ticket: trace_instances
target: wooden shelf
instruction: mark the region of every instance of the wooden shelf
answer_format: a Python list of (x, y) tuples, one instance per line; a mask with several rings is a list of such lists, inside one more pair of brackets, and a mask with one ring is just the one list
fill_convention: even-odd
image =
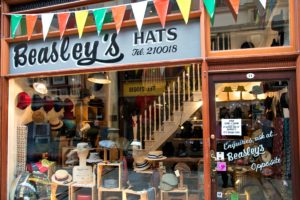
[(203, 162), (203, 158), (201, 157), (169, 157), (165, 159), (164, 162), (200, 162), (198, 161)]

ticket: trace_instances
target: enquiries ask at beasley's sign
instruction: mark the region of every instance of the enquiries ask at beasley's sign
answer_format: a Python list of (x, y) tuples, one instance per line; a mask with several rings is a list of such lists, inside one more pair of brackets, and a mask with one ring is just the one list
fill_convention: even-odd
[(114, 31), (104, 31), (98, 36), (94, 33), (85, 34), (85, 37), (80, 39), (76, 36), (65, 37), (60, 40), (57, 38), (44, 41), (31, 41), (11, 44), (10, 49), (10, 74), (20, 74), (34, 72), (53, 71), (83, 68), (104, 67), (111, 67), (119, 65), (144, 63), (149, 62), (156, 62), (177, 60), (199, 58), (201, 57), (200, 44), (200, 25), (199, 20), (191, 20), (187, 25), (180, 21), (172, 22), (168, 23), (166, 27), (162, 28), (160, 24), (145, 25), (140, 33), (135, 27), (129, 28), (125, 28), (118, 34)]

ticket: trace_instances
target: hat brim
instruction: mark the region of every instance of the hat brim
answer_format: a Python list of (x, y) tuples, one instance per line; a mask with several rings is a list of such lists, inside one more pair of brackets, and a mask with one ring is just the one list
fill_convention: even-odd
[[(59, 125), (55, 126), (51, 126), (51, 130), (55, 130), (60, 129), (63, 125), (63, 123), (60, 119)], [(51, 124), (50, 123), (50, 125), (51, 125)]]
[(89, 163), (98, 163), (104, 161), (101, 159), (87, 159), (86, 162)]
[(146, 160), (150, 160), (151, 162), (151, 160), (156, 161), (163, 160), (167, 158), (166, 156), (164, 156), (157, 158), (153, 158), (145, 157)]
[(55, 174), (53, 174), (51, 178), (51, 181), (60, 185), (67, 185), (71, 183), (72, 181), (72, 177), (69, 173), (68, 175), (68, 178), (66, 180), (62, 181), (60, 181), (56, 180)]
[(150, 164), (149, 162), (146, 166), (142, 167), (136, 167), (136, 166), (135, 162), (133, 166), (134, 166), (134, 171), (143, 171), (149, 169), (151, 165)]

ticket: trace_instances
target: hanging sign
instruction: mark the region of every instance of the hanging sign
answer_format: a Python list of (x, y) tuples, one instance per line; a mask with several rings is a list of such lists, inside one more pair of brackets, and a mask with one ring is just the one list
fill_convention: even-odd
[(200, 25), (199, 20), (192, 20), (187, 24), (181, 21), (171, 22), (167, 24), (165, 28), (161, 28), (161, 24), (144, 25), (140, 33), (135, 27), (126, 28), (121, 32), (117, 34), (114, 30), (102, 31), (99, 37), (96, 33), (88, 33), (79, 40), (77, 35), (67, 37), (63, 37), (63, 39), (55, 38), (48, 39), (44, 42), (39, 40), (15, 43), (10, 46), (10, 74), (19, 74), (37, 72), (65, 70), (72, 70), (81, 68), (110, 67), (132, 64), (142, 64), (144, 63), (201, 58), (200, 43)]
[(124, 83), (123, 90), (123, 96), (127, 97), (132, 96), (149, 96), (160, 95), (165, 91), (165, 87), (166, 85), (165, 81), (160, 81), (154, 82), (155, 81), (147, 83), (137, 82), (132, 82)]
[(242, 134), (242, 132), (241, 119), (221, 119), (222, 128), (221, 135), (224, 136), (241, 136)]

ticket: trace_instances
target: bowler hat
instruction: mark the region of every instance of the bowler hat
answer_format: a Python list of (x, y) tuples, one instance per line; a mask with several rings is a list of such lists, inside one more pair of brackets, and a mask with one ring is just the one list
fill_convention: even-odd
[(22, 92), (18, 94), (17, 99), (17, 107), (22, 110), (23, 110), (30, 105), (31, 101), (31, 97), (25, 92)]

